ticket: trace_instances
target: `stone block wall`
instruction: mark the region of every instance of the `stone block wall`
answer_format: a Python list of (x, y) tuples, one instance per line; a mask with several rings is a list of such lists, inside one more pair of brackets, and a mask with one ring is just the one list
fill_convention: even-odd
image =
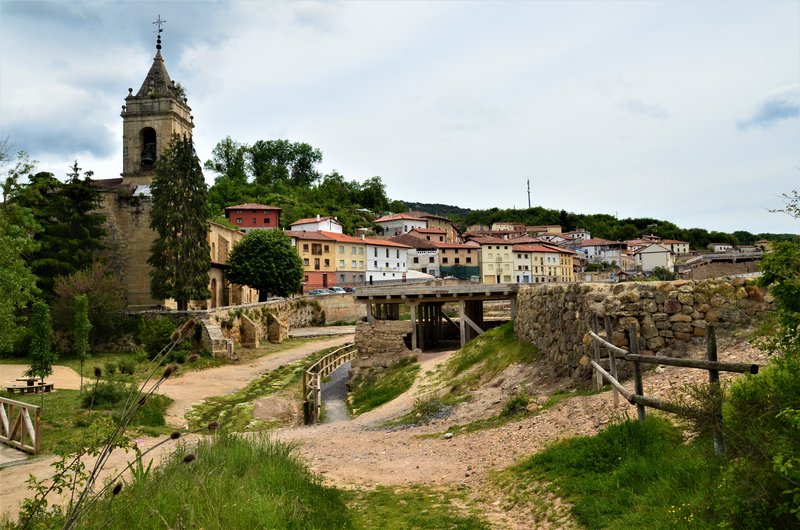
[(414, 353), (407, 348), (404, 338), (412, 331), (411, 321), (404, 321), (400, 320), (394, 321), (375, 320), (371, 324), (367, 322), (358, 322), (356, 326), (355, 345), (358, 350), (358, 357), (352, 361), (352, 368), (354, 372), (365, 368), (386, 368), (392, 366), (401, 360), (414, 357)]
[(641, 354), (678, 354), (692, 341), (704, 337), (709, 323), (724, 328), (747, 322), (755, 316), (771, 309), (771, 301), (762, 290), (741, 279), (733, 280), (720, 280), (657, 282), (633, 282), (610, 285), (585, 283), (521, 286), (517, 299), (517, 317), (514, 324), (517, 337), (535, 344), (551, 363), (555, 372), (559, 375), (581, 378), (589, 376), (591, 368), (581, 367), (579, 361), (583, 355), (591, 353), (592, 340), (588, 334), (593, 316), (599, 317), (600, 334), (603, 335), (603, 321), (607, 315), (612, 322), (613, 344), (628, 348), (627, 328), (632, 324), (638, 331)]
[(760, 261), (756, 260), (748, 260), (750, 261), (730, 262), (716, 262), (704, 263), (693, 267), (688, 274), (688, 278), (696, 280), (701, 280), (711, 278), (718, 278), (724, 276), (730, 276), (753, 273), (760, 271)]

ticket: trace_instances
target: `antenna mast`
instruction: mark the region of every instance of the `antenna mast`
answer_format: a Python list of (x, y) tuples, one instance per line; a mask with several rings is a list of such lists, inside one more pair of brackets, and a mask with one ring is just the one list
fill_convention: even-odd
[(527, 186), (528, 204), (528, 209), (532, 208), (531, 207), (530, 192), (530, 179), (527, 179)]

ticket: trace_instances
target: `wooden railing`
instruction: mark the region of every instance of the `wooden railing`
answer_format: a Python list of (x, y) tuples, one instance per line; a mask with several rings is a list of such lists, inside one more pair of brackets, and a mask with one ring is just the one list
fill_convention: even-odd
[[(686, 412), (685, 406), (645, 396), (644, 391), (640, 363), (674, 366), (707, 370), (709, 374), (709, 384), (719, 385), (719, 371), (757, 374), (760, 366), (755, 364), (721, 362), (717, 360), (717, 351), (715, 327), (710, 324), (706, 330), (707, 360), (676, 358), (672, 357), (643, 355), (639, 355), (639, 339), (635, 326), (631, 325), (628, 329), (630, 351), (611, 343), (612, 332), (610, 320), (606, 317), (605, 324), (606, 339), (597, 334), (597, 321), (593, 319), (592, 328), (589, 332), (594, 344), (594, 360), (584, 359), (584, 364), (590, 364), (597, 375), (597, 381), (600, 387), (604, 378), (613, 388), (614, 406), (618, 405), (618, 392), (632, 405), (636, 405), (639, 420), (644, 421), (646, 414), (646, 407), (649, 407), (680, 415)], [(633, 362), (634, 392), (628, 390), (618, 381), (616, 363), (617, 358)], [(714, 443), (717, 454), (724, 452), (724, 440), (720, 428), (714, 434)], [(600, 347), (605, 347), (608, 351), (609, 371), (600, 366), (601, 359)], [(721, 426), (721, 411), (715, 411), (720, 417)]]
[(353, 343), (349, 343), (327, 354), (304, 371), (302, 380), (303, 384), (304, 408), (305, 424), (316, 424), (320, 421), (322, 406), (322, 380), (345, 363), (355, 358), (357, 351)]
[(15, 448), (34, 454), (38, 453), (40, 449), (40, 407), (35, 405), (0, 397), (0, 442)]

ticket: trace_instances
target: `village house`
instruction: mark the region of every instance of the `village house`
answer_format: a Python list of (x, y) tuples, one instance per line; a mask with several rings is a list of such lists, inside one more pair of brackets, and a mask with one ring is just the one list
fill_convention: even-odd
[(526, 226), (525, 230), (528, 234), (532, 236), (553, 235), (558, 235), (562, 233), (562, 227), (559, 225), (536, 225), (532, 226)]
[(409, 246), (389, 240), (366, 238), (362, 241), (366, 244), (367, 261), (366, 268), (366, 281), (371, 284), (387, 281), (402, 281), (406, 279)]
[(590, 232), (583, 228), (576, 228), (576, 230), (562, 233), (562, 237), (569, 238), (575, 240), (587, 240), (592, 238)]
[(675, 266), (674, 255), (670, 249), (658, 243), (652, 243), (648, 245), (637, 249), (634, 253), (637, 271), (646, 272), (652, 272), (656, 267), (664, 268), (672, 272)]
[(425, 212), (416, 211), (412, 212), (408, 212), (408, 214), (425, 220), (429, 229), (440, 229), (445, 231), (445, 242), (456, 243), (460, 241), (460, 232), (455, 224), (447, 218), (439, 215), (432, 214)]
[(507, 232), (526, 233), (526, 226), (524, 223), (508, 222), (494, 222), (491, 227), (491, 231), (498, 232)]
[(514, 257), (512, 247), (514, 246), (506, 240), (498, 238), (485, 237), (483, 238), (474, 238), (473, 241), (479, 244), (481, 249), (481, 273), (483, 283), (489, 284), (512, 283), (514, 280)]
[(286, 230), (285, 234), (290, 237), (302, 260), (304, 272), (303, 281), (303, 288), (304, 292), (314, 289), (331, 287), (336, 285), (336, 268), (335, 241), (329, 237), (317, 231), (300, 231)]
[(575, 281), (573, 255), (572, 251), (553, 246), (538, 244), (519, 244), (513, 246), (515, 270), (515, 279), (517, 283), (567, 283)]
[(409, 271), (413, 270), (425, 274), (429, 274), (435, 277), (439, 277), (440, 273), (439, 250), (434, 243), (426, 239), (421, 239), (409, 233), (391, 238), (389, 240), (409, 247), (407, 251), (408, 255), (407, 267)]
[(298, 220), (290, 224), (290, 229), (294, 231), (324, 231), (338, 233), (343, 233), (343, 225), (334, 217), (317, 215), (316, 218), (306, 218)]
[(688, 242), (684, 241), (667, 239), (660, 240), (658, 243), (663, 246), (670, 249), (674, 255), (688, 255), (690, 251), (690, 247)]
[(415, 228), (408, 232), (409, 236), (410, 235), (418, 238), (436, 242), (445, 242), (447, 234), (445, 230), (436, 228)]
[(405, 213), (392, 214), (381, 217), (375, 220), (375, 223), (382, 227), (384, 231), (384, 235), (389, 237), (401, 235), (407, 233), (416, 228), (428, 228), (427, 220)]
[(247, 203), (226, 207), (224, 210), (225, 216), (231, 224), (233, 224), (245, 232), (254, 229), (266, 229), (279, 228), (281, 208), (267, 205), (252, 203)]
[(319, 233), (331, 239), (335, 242), (333, 246), (334, 252), (335, 281), (335, 285), (342, 286), (346, 286), (363, 285), (366, 280), (366, 244), (363, 239), (335, 232), (327, 232), (321, 231)]
[(439, 250), (440, 274), (441, 277), (452, 277), (464, 280), (480, 279), (481, 270), (480, 267), (480, 244), (470, 242), (461, 244), (457, 243), (451, 243), (431, 242)]
[(614, 241), (598, 238), (577, 241), (575, 250), (583, 253), (587, 256), (589, 264), (597, 264), (606, 263), (610, 265), (616, 265), (625, 270), (628, 260), (623, 256), (628, 247), (624, 242)]

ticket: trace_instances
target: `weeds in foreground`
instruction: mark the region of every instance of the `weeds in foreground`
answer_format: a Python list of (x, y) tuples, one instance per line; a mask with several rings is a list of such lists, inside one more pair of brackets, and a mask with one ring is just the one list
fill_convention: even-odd
[[(148, 366), (148, 377), (138, 386), (131, 386), (116, 422), (112, 423), (107, 415), (95, 419), (105, 422), (107, 429), (85, 429), (83, 438), (77, 451), (65, 454), (53, 464), (55, 475), (48, 480), (40, 480), (33, 476), (28, 479), (29, 487), (34, 493), (33, 497), (25, 500), (19, 515), (18, 527), (47, 526), (55, 520), (63, 520), (63, 529), (74, 529), (84, 515), (87, 506), (110, 490), (119, 492), (120, 477), (150, 452), (164, 444), (180, 437), (181, 433), (174, 433), (138, 456), (130, 465), (100, 489), (96, 487), (96, 482), (114, 449), (129, 447), (130, 443), (126, 431), (136, 415), (147, 405), (148, 401), (158, 399), (155, 394), (163, 382), (178, 371), (181, 365), (170, 364), (159, 373), (161, 361), (193, 330), (194, 320), (189, 320), (173, 333), (168, 344), (153, 359)], [(95, 368), (93, 391), (87, 395), (89, 410), (87, 421), (91, 426), (93, 411), (102, 373), (99, 368)], [(50, 504), (48, 497), (53, 494), (69, 494), (65, 510), (58, 504)], [(94, 464), (88, 469), (83, 459), (88, 456), (95, 459)], [(122, 396), (113, 396), (117, 400), (121, 400)]]
[(372, 371), (364, 377), (353, 382), (354, 387), (348, 400), (351, 413), (355, 415), (362, 414), (374, 409), (383, 404), (391, 401), (405, 392), (413, 385), (420, 367), (414, 360), (403, 360), (387, 370)]

